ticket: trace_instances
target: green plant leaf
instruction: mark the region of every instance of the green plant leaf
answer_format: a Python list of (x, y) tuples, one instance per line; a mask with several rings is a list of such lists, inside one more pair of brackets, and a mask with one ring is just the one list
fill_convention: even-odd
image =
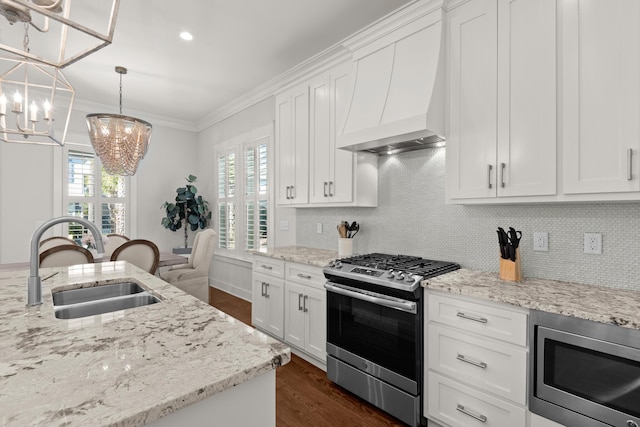
[(188, 178), (186, 178), (188, 182), (195, 182), (196, 180), (196, 176), (190, 174)]

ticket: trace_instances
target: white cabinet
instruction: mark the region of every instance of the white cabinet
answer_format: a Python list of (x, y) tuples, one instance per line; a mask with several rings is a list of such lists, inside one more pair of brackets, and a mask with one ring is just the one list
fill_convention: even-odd
[(252, 279), (252, 325), (280, 339), (284, 339), (284, 262), (262, 257), (255, 257), (253, 266)]
[(276, 96), (276, 127), (275, 131), (276, 145), (276, 199), (278, 205), (307, 204), (309, 199), (308, 191), (309, 169), (309, 98), (308, 85), (304, 84)]
[(307, 82), (276, 96), (276, 170), (277, 204), (300, 207), (323, 206), (377, 206), (378, 174), (378, 159), (374, 154), (354, 153), (336, 148), (336, 130), (342, 125), (346, 112), (352, 63), (343, 63), (324, 72)]
[(430, 291), (426, 291), (427, 313), (425, 333), (425, 385), (427, 396), (424, 410), (428, 418), (450, 426), (489, 425), (499, 427), (525, 426), (527, 422), (527, 373), (528, 369), (527, 324), (528, 315), (526, 311), (499, 304), (482, 302), (478, 300)]
[(446, 154), (447, 170), (447, 198), (455, 203), (462, 199), (552, 195), (556, 194), (556, 0), (470, 0), (447, 13), (448, 44), (449, 120)]
[(626, 192), (640, 192), (640, 41), (640, 2), (633, 0), (613, 0), (604, 2), (596, 0), (562, 1), (562, 122), (561, 131), (563, 143), (563, 192), (567, 194)]
[(323, 287), (324, 279), (321, 268), (287, 263), (285, 289), (285, 329), (284, 340), (290, 344), (302, 350), (323, 362), (326, 362), (326, 292)]

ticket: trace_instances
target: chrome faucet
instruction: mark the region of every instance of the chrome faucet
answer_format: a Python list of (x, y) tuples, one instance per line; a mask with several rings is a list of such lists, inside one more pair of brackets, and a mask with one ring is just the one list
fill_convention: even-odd
[(83, 225), (90, 230), (94, 237), (98, 253), (103, 255), (104, 249), (101, 232), (94, 223), (79, 217), (69, 216), (63, 216), (48, 220), (34, 231), (31, 238), (30, 247), (30, 276), (27, 283), (27, 306), (42, 305), (42, 294), (41, 279), (39, 275), (39, 246), (40, 240), (45, 231), (54, 225), (65, 222), (75, 222)]

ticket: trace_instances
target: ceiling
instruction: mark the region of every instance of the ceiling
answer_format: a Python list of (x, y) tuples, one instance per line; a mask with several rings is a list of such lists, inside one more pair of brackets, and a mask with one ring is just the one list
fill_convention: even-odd
[[(122, 0), (120, 7), (112, 44), (65, 68), (64, 72), (76, 91), (76, 105), (83, 104), (104, 110), (95, 112), (118, 112), (119, 75), (113, 70), (116, 64), (128, 68), (128, 73), (123, 78), (123, 114), (135, 115), (150, 121), (165, 119), (175, 125), (195, 129), (198, 122), (230, 102), (273, 79), (296, 65), (330, 47), (401, 6), (416, 0), (182, 0), (178, 2), (151, 0)], [(194, 35), (193, 41), (185, 42), (178, 37), (184, 29)]]

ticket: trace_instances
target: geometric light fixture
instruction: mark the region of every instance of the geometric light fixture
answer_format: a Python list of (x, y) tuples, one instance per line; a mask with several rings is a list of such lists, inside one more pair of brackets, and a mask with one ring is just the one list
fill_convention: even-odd
[[(3, 24), (0, 42), (0, 50), (6, 51), (3, 56), (16, 59), (23, 58), (62, 68), (108, 45), (112, 42), (120, 0), (0, 0), (0, 13), (11, 25), (7, 26)], [(30, 50), (23, 49), (23, 23), (35, 30), (30, 33)]]
[[(66, 135), (75, 95), (75, 91), (59, 68), (31, 61), (6, 58), (0, 58), (0, 140), (6, 142), (29, 144), (56, 145), (63, 145)], [(54, 131), (54, 123), (58, 129), (58, 135)]]
[(146, 121), (128, 116), (122, 115), (122, 75), (127, 73), (127, 69), (117, 65), (114, 70), (120, 74), (120, 110), (120, 114), (94, 113), (86, 116), (87, 125), (90, 139), (96, 153), (100, 159), (106, 172), (112, 175), (122, 175), (127, 176), (134, 175), (140, 162), (144, 157), (148, 149), (152, 129), (152, 125)]

